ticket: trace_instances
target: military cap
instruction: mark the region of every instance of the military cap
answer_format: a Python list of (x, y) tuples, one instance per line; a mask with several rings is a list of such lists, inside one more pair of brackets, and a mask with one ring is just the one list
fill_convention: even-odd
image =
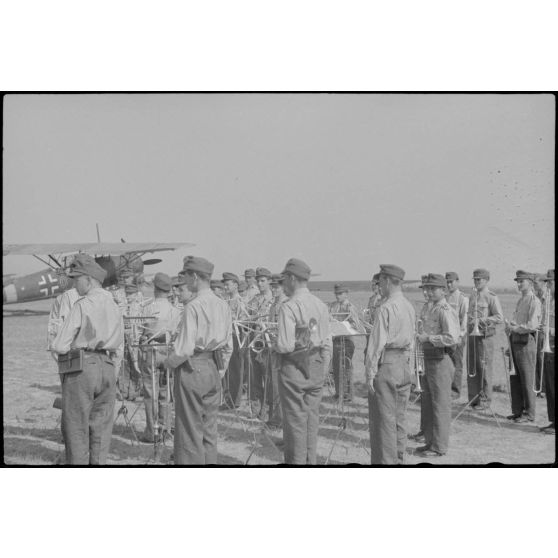
[(247, 285), (245, 281), (240, 281), (238, 285), (238, 289), (239, 293), (242, 292), (246, 291), (247, 287)]
[(555, 269), (549, 269), (545, 278), (543, 279), (546, 281), (554, 281), (555, 279)]
[(283, 275), (279, 274), (273, 274), (271, 280), (271, 284), (272, 286), (276, 286), (282, 284), (283, 279)]
[(262, 267), (258, 267), (255, 272), (255, 274), (256, 278), (261, 277), (266, 277), (270, 279), (272, 278), (272, 273), (266, 268)]
[(431, 273), (427, 275), (426, 279), (423, 283), (423, 286), (428, 287), (440, 287), (444, 288), (448, 285), (444, 275)]
[(224, 288), (223, 282), (220, 280), (215, 279), (210, 281), (210, 287), (211, 289), (218, 288)]
[(250, 268), (245, 270), (244, 275), (246, 277), (255, 277), (256, 275), (256, 273), (254, 269)]
[(424, 286), (426, 281), (428, 278), (428, 274), (424, 275), (421, 275), (421, 286)]
[(459, 280), (459, 277), (457, 273), (452, 271), (448, 272), (446, 272), (445, 277), (446, 281), (450, 281)]
[(238, 276), (236, 274), (229, 272), (224, 272), (222, 276), (222, 277), (223, 282), (230, 280), (231, 280), (237, 283), (238, 284), (240, 284), (240, 280)]
[(340, 283), (334, 285), (334, 293), (336, 294), (340, 294), (345, 292), (349, 292), (349, 288), (344, 285)]
[(534, 279), (534, 274), (526, 271), (521, 270), (517, 270), (516, 272), (516, 276), (513, 281), (520, 281), (526, 279), (533, 281)]
[(398, 279), (403, 280), (405, 275), (405, 271), (401, 268), (395, 265), (391, 264), (380, 264), (380, 274), (389, 276)]
[(183, 271), (185, 272), (189, 271), (194, 272), (198, 272), (210, 275), (212, 274), (214, 269), (214, 265), (210, 262), (204, 258), (195, 256), (186, 256), (183, 261)]
[(300, 279), (304, 280), (308, 280), (311, 274), (311, 270), (307, 264), (301, 260), (294, 258), (288, 260), (282, 273), (284, 275), (288, 273), (293, 275)]
[(68, 273), (68, 277), (76, 277), (82, 275), (86, 275), (95, 278), (101, 283), (105, 280), (107, 273), (95, 260), (92, 256), (86, 254), (78, 253), (74, 258), (70, 265), (70, 269)]
[(475, 269), (473, 272), (473, 279), (479, 278), (488, 280), (490, 279), (490, 275), (489, 271), (485, 269), (479, 268), (480, 269)]
[(179, 273), (178, 275), (173, 277), (171, 281), (173, 287), (176, 287), (181, 285), (186, 284), (185, 276), (183, 273)]
[(375, 273), (372, 278), (372, 282), (377, 283), (379, 283), (379, 278), (380, 274), (379, 273)]
[(170, 291), (172, 286), (170, 277), (164, 273), (159, 272), (154, 275), (153, 283), (154, 287), (162, 291), (166, 291), (166, 292)]

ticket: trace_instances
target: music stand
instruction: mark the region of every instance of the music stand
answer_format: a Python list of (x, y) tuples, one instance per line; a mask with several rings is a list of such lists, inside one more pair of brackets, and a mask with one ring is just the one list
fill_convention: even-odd
[[(493, 410), (491, 404), (488, 399), (484, 389), (484, 385), (486, 362), (486, 355), (483, 349), (483, 357), (481, 363), (480, 391), (470, 400), (467, 403), (454, 418), (451, 423), (453, 425), (462, 414), (469, 408), (469, 409), (474, 405), (474, 401), (477, 401), (483, 405), (483, 409), (488, 409), (495, 420), (499, 428), (503, 429), (497, 416)], [(469, 377), (473, 377), (478, 374), (477, 367), (476, 342), (473, 340), (473, 362), (474, 374), (468, 374)], [(468, 356), (469, 356), (468, 347), (471, 335), (467, 334), (466, 348), (467, 350), (467, 367), (469, 367)], [(479, 336), (471, 336), (475, 338)]]
[[(324, 464), (327, 466), (342, 433), (348, 430), (356, 432), (355, 423), (351, 416), (346, 412), (345, 405), (345, 388), (345, 381), (347, 365), (350, 360), (346, 355), (345, 342), (347, 338), (362, 336), (366, 336), (366, 332), (360, 332), (354, 329), (347, 321), (341, 322), (337, 320), (332, 320), (330, 324), (332, 328), (332, 335), (333, 339), (341, 339), (341, 345), (340, 364), (338, 383), (338, 398), (336, 406), (339, 420), (337, 433)], [(366, 452), (371, 455), (362, 440), (358, 442), (357, 448), (361, 445)], [(321, 422), (323, 422), (330, 416), (331, 412), (328, 412)]]

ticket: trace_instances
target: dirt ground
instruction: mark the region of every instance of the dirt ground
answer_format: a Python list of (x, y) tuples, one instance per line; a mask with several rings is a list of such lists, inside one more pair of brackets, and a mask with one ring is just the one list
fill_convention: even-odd
[[(3, 391), (4, 459), (5, 464), (46, 465), (54, 464), (63, 451), (60, 429), (60, 411), (52, 407), (54, 400), (61, 392), (55, 363), (45, 348), (47, 315), (35, 316), (3, 317)], [(488, 410), (480, 413), (467, 410), (452, 424), (449, 453), (435, 460), (426, 460), (415, 454), (416, 442), (408, 441), (406, 464), (432, 463), (469, 465), (493, 463), (516, 464), (549, 464), (555, 462), (555, 437), (539, 434), (538, 426), (547, 424), (546, 401), (538, 398), (536, 424), (511, 424), (504, 417), (511, 412), (500, 348), (506, 341), (501, 329), (496, 337), (494, 363), (494, 398), (492, 407), (498, 422)], [(335, 402), (331, 385), (325, 385), (321, 409), (318, 454), (318, 464), (339, 465), (352, 463), (369, 464), (368, 416), (363, 363), (364, 338), (356, 337), (354, 362), (355, 399), (342, 410)], [(281, 432), (267, 432), (260, 421), (251, 418), (245, 403), (238, 412), (226, 411), (219, 413), (219, 464), (224, 465), (275, 465), (282, 462)], [(115, 413), (116, 418), (108, 463), (112, 465), (138, 465), (169, 462), (173, 444), (169, 440), (154, 460), (154, 446), (136, 443), (131, 429), (125, 423), (123, 413), (117, 414), (122, 404), (117, 402)], [(135, 431), (140, 434), (145, 426), (142, 400), (124, 403)], [(407, 432), (417, 433), (420, 417), (420, 407), (415, 395), (411, 395), (407, 417)], [(515, 295), (503, 294), (501, 299), (506, 317), (510, 317), (517, 299)], [(351, 293), (351, 299), (360, 309), (366, 305), (368, 293)], [(464, 378), (462, 399), (452, 406), (454, 418), (466, 403), (466, 382)], [(20, 306), (36, 309), (50, 309), (51, 300)], [(409, 291), (408, 296), (420, 308), (421, 293)], [(332, 294), (318, 292), (319, 296), (328, 302), (334, 298)]]

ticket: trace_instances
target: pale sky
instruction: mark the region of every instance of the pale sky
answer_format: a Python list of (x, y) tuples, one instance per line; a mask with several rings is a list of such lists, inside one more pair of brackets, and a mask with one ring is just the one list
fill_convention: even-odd
[[(554, 144), (555, 102), (551, 95), (220, 95), (13, 95), (4, 98), (3, 243), (60, 242), (95, 242), (97, 221), (104, 241), (196, 242), (196, 247), (162, 254), (163, 263), (146, 268), (146, 272), (164, 271), (175, 275), (187, 254), (203, 255), (214, 263), (216, 275), (229, 270), (240, 274), (246, 267), (264, 266), (278, 272), (290, 256), (304, 259), (321, 280), (365, 280), (378, 270), (379, 263), (396, 263), (405, 269), (410, 280), (428, 272), (457, 271), (466, 285), (475, 267), (489, 268), (494, 285), (511, 286), (516, 268), (542, 272), (554, 266)], [(31, 257), (3, 257), (4, 273), (27, 273), (45, 267)]]

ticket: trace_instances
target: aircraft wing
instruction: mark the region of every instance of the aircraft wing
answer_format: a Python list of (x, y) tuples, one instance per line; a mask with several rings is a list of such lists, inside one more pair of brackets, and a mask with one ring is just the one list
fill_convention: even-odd
[(162, 251), (171, 251), (181, 247), (194, 246), (194, 244), (182, 242), (178, 243), (141, 243), (143, 242), (109, 243), (104, 242), (100, 243), (69, 243), (47, 244), (13, 244), (3, 245), (3, 256), (12, 255), (34, 255), (38, 254), (43, 255), (82, 252), (88, 253), (94, 255), (116, 255), (132, 253), (146, 253)]

